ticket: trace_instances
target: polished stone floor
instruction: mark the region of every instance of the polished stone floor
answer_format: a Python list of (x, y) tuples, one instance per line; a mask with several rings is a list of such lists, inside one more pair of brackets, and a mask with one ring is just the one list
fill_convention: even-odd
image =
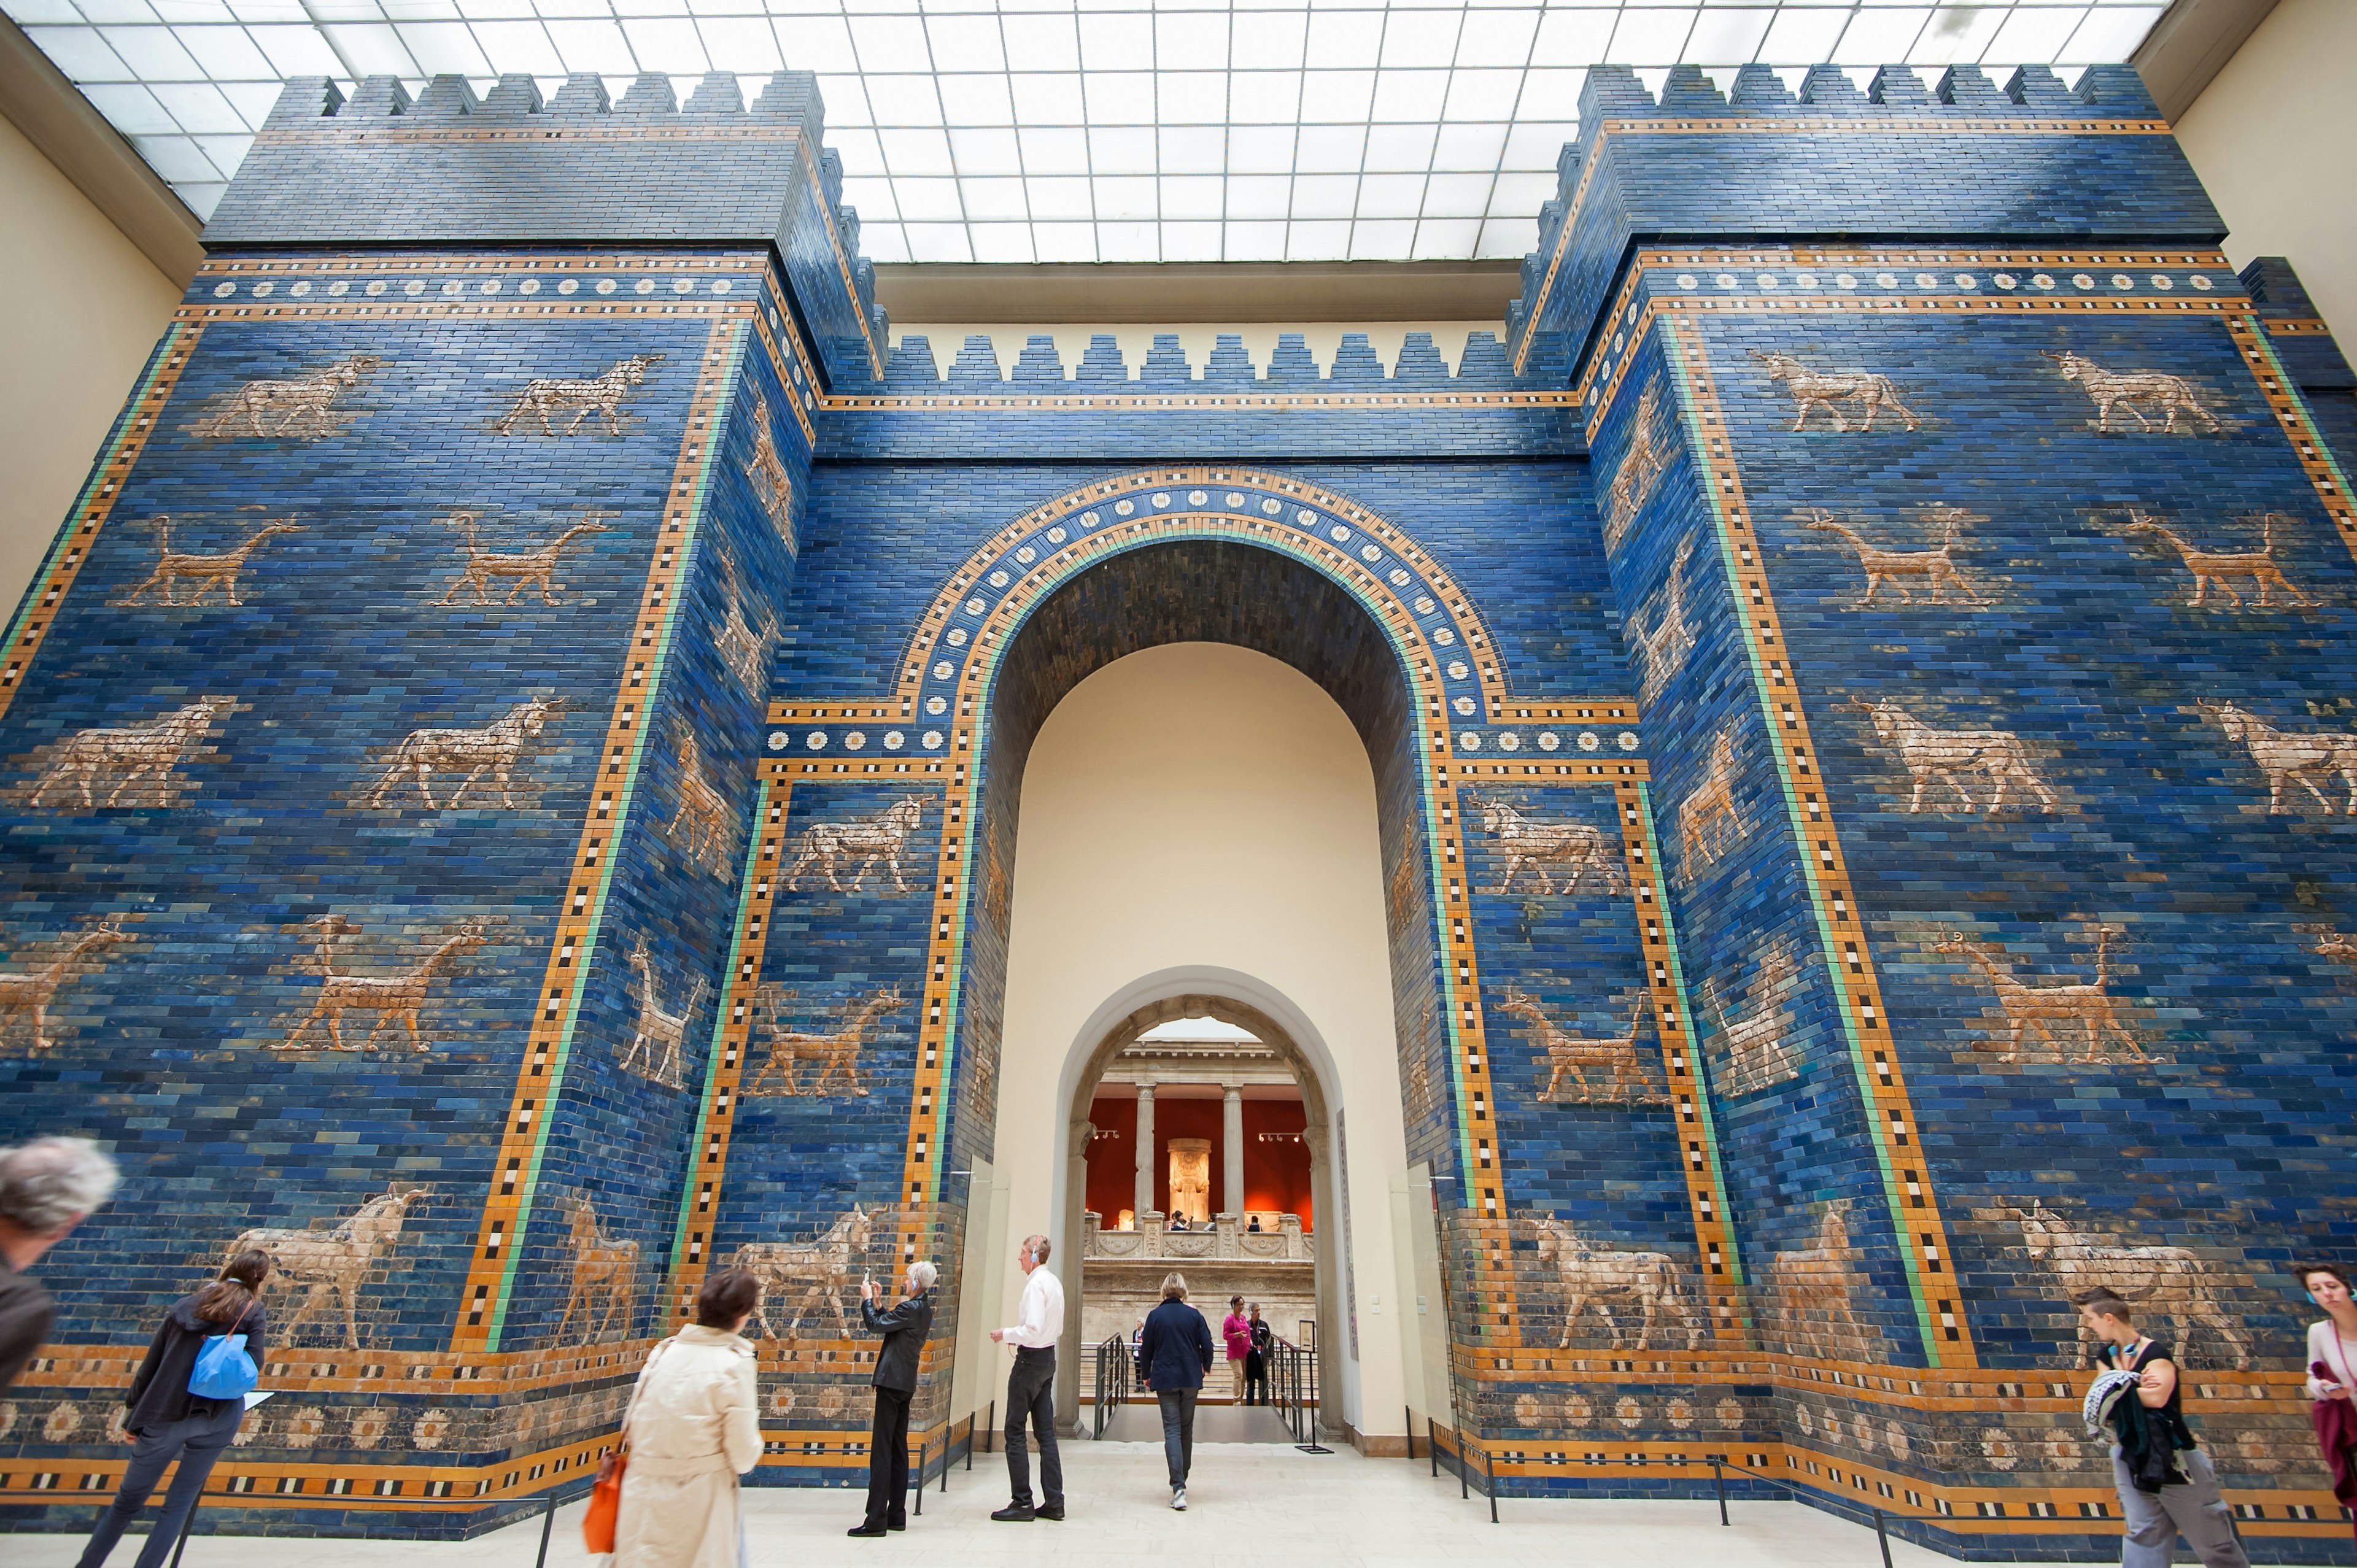
[[(1065, 1444), (1070, 1517), (1065, 1523), (996, 1524), (987, 1515), (1006, 1498), (1002, 1456), (978, 1455), (973, 1472), (954, 1471), (946, 1496), (935, 1485), (909, 1531), (877, 1541), (847, 1540), (843, 1532), (859, 1520), (860, 1494), (846, 1491), (763, 1488), (748, 1492), (748, 1568), (827, 1568), (849, 1563), (932, 1568), (1164, 1568), (1175, 1559), (1207, 1568), (1562, 1568), (1565, 1563), (1708, 1563), (1710, 1568), (1880, 1568), (1874, 1531), (1791, 1503), (1737, 1502), (1726, 1530), (1709, 1501), (1502, 1501), (1495, 1526), (1483, 1498), (1460, 1499), (1454, 1479), (1432, 1479), (1423, 1461), (1368, 1460), (1345, 1448), (1329, 1456), (1305, 1455), (1282, 1443), (1206, 1443), (1198, 1448), (1186, 1514), (1170, 1511), (1159, 1444), (1075, 1441)], [(532, 1568), (541, 1534), (536, 1521), (457, 1544), (199, 1537), (190, 1540), (183, 1568)], [(0, 1536), (0, 1560), (12, 1568), (68, 1568), (82, 1542), (56, 1534)], [(559, 1512), (548, 1563), (585, 1565), (576, 1503)], [(1925, 1568), (1951, 1561), (1894, 1540), (1893, 1568)], [(111, 1559), (115, 1568), (129, 1568), (140, 1542), (126, 1539)]]

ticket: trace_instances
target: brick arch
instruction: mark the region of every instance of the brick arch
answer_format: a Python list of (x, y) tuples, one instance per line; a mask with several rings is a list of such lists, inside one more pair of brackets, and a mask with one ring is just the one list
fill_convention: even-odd
[(1075, 576), (1113, 553), (1177, 538), (1222, 538), (1289, 555), (1319, 571), (1359, 601), (1384, 630), (1426, 710), (1436, 716), (1465, 697), (1477, 705), (1458, 718), (1501, 717), (1509, 693), (1502, 662), (1478, 607), (1447, 568), (1415, 537), (1348, 496), (1276, 471), (1241, 467), (1173, 467), (1135, 470), (1070, 490), (1017, 516), (972, 553), (944, 581), (909, 635), (894, 691), (908, 713), (943, 722), (981, 711), (996, 660), (1030, 610)]

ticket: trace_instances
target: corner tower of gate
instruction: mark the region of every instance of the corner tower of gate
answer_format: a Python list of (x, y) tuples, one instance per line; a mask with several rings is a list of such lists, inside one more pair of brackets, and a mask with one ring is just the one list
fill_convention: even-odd
[[(1932, 89), (1892, 69), (1863, 92), (1831, 67), (1809, 71), (1798, 95), (1765, 68), (1745, 68), (1729, 95), (1682, 67), (1657, 99), (1625, 71), (1594, 70), (1511, 328), (1518, 364), (1565, 363), (1593, 456), (1598, 509), (1654, 752), (1666, 890), (1683, 933), (1782, 1435), (1781, 1478), (1930, 1516), (1925, 1538), (1969, 1554), (1991, 1529), (2099, 1539), (2115, 1530), (2108, 1478), (2067, 1435), (2081, 1347), (2070, 1294), (2100, 1283), (2137, 1298), (2210, 1391), (2209, 1429), (2264, 1551), (2295, 1551), (2314, 1484), (2296, 1434), (2297, 1379), (2252, 1369), (2300, 1358), (2280, 1259), (2335, 1243), (2319, 1200), (2346, 1178), (2276, 1149), (2339, 1141), (2309, 1088), (2349, 1014), (2334, 896), (2351, 872), (2343, 794), (2309, 758), (2346, 749), (2346, 696), (2316, 649), (2349, 650), (2352, 525), (2346, 475), (2285, 370), (2283, 338), (2216, 248), (2223, 226), (2131, 71), (2094, 69), (2074, 93), (2035, 69), (2001, 89), (1960, 67)], [(2252, 1150), (2182, 1160), (2243, 1121), (2276, 1130)]]

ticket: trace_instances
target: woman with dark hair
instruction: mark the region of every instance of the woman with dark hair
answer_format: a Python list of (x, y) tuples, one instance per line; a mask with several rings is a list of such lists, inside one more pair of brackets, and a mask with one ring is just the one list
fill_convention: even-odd
[(742, 1269), (709, 1274), (694, 1298), (697, 1322), (656, 1347), (640, 1375), (625, 1413), (622, 1434), (630, 1447), (619, 1501), (613, 1568), (737, 1568), (744, 1550), (738, 1477), (757, 1465), (762, 1451), (757, 1404), (757, 1351), (738, 1334), (758, 1307), (760, 1291), (757, 1276)]
[(190, 1382), (207, 1339), (231, 1335), (244, 1335), (243, 1349), (258, 1367), (262, 1363), (267, 1314), (256, 1297), (272, 1267), (268, 1253), (250, 1249), (231, 1257), (215, 1280), (175, 1303), (167, 1313), (129, 1388), (124, 1435), (135, 1451), (114, 1499), (102, 1517), (79, 1562), (79, 1568), (100, 1568), (148, 1498), (166, 1467), (179, 1461), (159, 1517), (136, 1561), (136, 1568), (162, 1568), (221, 1452), (232, 1442), (246, 1406), (241, 1394), (211, 1399), (189, 1392)]
[(2307, 1390), (2313, 1401), (2312, 1418), (2336, 1498), (2346, 1507), (2357, 1508), (2357, 1402), (2352, 1400), (2357, 1386), (2357, 1310), (2347, 1273), (2338, 1264), (2319, 1262), (2298, 1264), (2296, 1272), (2312, 1303), (2325, 1310), (2325, 1318), (2309, 1326)]

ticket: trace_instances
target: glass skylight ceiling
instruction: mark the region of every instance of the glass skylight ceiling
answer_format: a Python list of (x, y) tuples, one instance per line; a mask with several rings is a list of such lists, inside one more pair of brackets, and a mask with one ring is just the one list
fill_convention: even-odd
[(684, 91), (708, 69), (758, 76), (786, 67), (817, 71), (866, 253), (876, 261), (984, 263), (1403, 260), (1519, 256), (1530, 249), (1587, 66), (1606, 60), (1636, 67), (1656, 89), (1670, 65), (1692, 61), (1728, 82), (1737, 65), (1756, 60), (1796, 68), (1831, 59), (1866, 80), (1878, 64), (1981, 64), (1999, 82), (2019, 63), (2072, 68), (2126, 59), (2165, 8), (2160, 0), (2018, 0), (1943, 5), (1770, 0), (1535, 5), (1520, 0), (0, 0), (3, 7), (199, 216), (209, 215), (288, 75), (361, 76), (465, 74), (483, 91), (499, 73), (531, 72), (550, 94), (567, 71), (602, 72), (617, 94), (640, 71), (673, 73)]

